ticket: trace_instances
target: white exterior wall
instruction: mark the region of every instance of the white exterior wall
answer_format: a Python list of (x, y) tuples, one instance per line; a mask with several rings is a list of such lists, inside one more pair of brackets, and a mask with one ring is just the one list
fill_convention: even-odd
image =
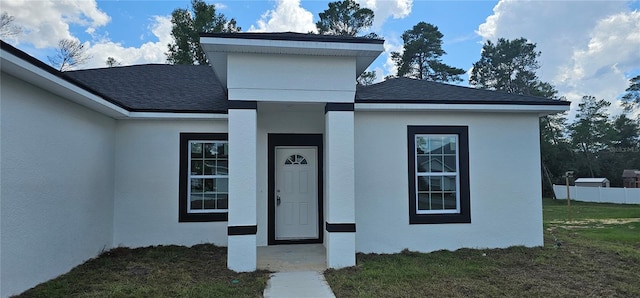
[(229, 110), (229, 201), (229, 206), (230, 212), (228, 226), (249, 226), (256, 225), (256, 211), (255, 200), (251, 199), (256, 197), (256, 174), (254, 170), (256, 166), (256, 131), (257, 121), (256, 110), (252, 109), (242, 109), (238, 110)]
[(346, 112), (342, 111), (329, 111), (326, 116), (326, 132), (325, 139), (326, 155), (327, 159), (325, 171), (325, 186), (327, 191), (325, 195), (329, 204), (327, 211), (326, 218), (329, 223), (354, 223), (354, 203), (352, 199), (354, 194), (354, 113), (350, 111)]
[(116, 155), (115, 166), (114, 233), (113, 242), (114, 246), (138, 247), (163, 244), (192, 245), (203, 243), (212, 243), (223, 246), (227, 245), (227, 222), (178, 222), (179, 169), (180, 159), (179, 149), (180, 133), (227, 133), (227, 120), (192, 120), (120, 120), (116, 127)]
[[(256, 166), (257, 115), (255, 109), (229, 109), (229, 208), (228, 227), (249, 226), (256, 226), (256, 174), (255, 170)], [(227, 264), (229, 269), (239, 272), (255, 271), (257, 262), (256, 235), (230, 235), (228, 237), (228, 251)]]
[[(533, 114), (426, 112), (356, 112), (355, 123), (355, 155), (356, 219), (357, 225), (356, 248), (358, 252), (394, 253), (406, 249), (425, 252), (443, 249), (453, 250), (465, 247), (474, 248), (496, 248), (516, 245), (539, 246), (543, 244), (538, 117)], [(471, 224), (409, 224), (408, 185), (407, 125), (465, 125), (469, 127), (469, 156)]]
[[(325, 177), (326, 223), (333, 224), (349, 224), (356, 223), (355, 214), (354, 163), (354, 111), (328, 111), (325, 120), (326, 132), (325, 136), (326, 160)], [(340, 268), (355, 265), (355, 232), (326, 232), (327, 264), (328, 268)]]
[(355, 57), (308, 56), (288, 55), (249, 54), (229, 53), (228, 58), (227, 84), (229, 100), (281, 101), (286, 102), (353, 102), (355, 89)]
[(1, 131), (0, 204), (0, 298), (16, 294), (66, 272), (82, 262), (97, 255), (103, 250), (111, 248), (112, 240), (114, 165), (114, 135), (115, 121), (13, 77), (2, 74), (0, 122)]
[[(257, 152), (257, 203), (257, 223), (258, 227), (257, 238), (257, 246), (266, 246), (268, 242), (268, 235), (267, 233), (268, 221), (268, 134), (276, 133), (320, 134), (324, 133), (324, 120), (323, 107), (316, 111), (276, 111), (272, 110), (266, 111), (261, 110), (261, 106), (259, 104), (258, 113)], [(321, 208), (324, 206), (317, 206)]]

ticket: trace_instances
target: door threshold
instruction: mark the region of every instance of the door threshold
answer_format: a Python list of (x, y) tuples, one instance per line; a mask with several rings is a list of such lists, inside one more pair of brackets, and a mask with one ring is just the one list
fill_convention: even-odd
[(322, 239), (318, 238), (314, 239), (302, 239), (282, 240), (274, 240), (269, 242), (268, 245), (278, 245), (299, 244), (313, 244), (322, 243)]

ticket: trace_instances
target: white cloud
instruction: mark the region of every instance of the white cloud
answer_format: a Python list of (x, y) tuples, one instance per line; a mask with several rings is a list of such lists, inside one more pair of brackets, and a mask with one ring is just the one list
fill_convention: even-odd
[(60, 39), (79, 39), (70, 32), (70, 25), (78, 26), (91, 36), (93, 40), (83, 42), (88, 48), (87, 53), (92, 57), (87, 63), (79, 66), (81, 68), (96, 68), (105, 67), (107, 58), (112, 56), (123, 65), (154, 63), (165, 63), (166, 59), (167, 44), (172, 43), (170, 16), (154, 16), (150, 21), (149, 29), (157, 40), (147, 42), (137, 47), (125, 47), (120, 43), (113, 42), (108, 37), (108, 33), (99, 36), (96, 29), (107, 24), (111, 19), (108, 15), (100, 10), (94, 0), (49, 0), (35, 1), (13, 0), (2, 0), (2, 10), (15, 17), (15, 24), (23, 28), (23, 33), (10, 41), (18, 45), (23, 44), (32, 45), (36, 48), (49, 51), (56, 48)]
[(411, 13), (413, 4), (413, 0), (392, 0), (394, 1), (386, 0), (355, 0), (363, 7), (369, 8), (374, 11), (374, 22), (373, 27), (374, 31), (379, 30), (388, 18), (399, 19), (406, 17)]
[(391, 52), (403, 52), (403, 42), (396, 32), (390, 31), (384, 32), (382, 26), (389, 18), (398, 19), (407, 17), (411, 13), (413, 5), (413, 0), (357, 0), (355, 1), (363, 7), (371, 9), (374, 13), (374, 23), (370, 31), (377, 33), (385, 38), (384, 51), (379, 57), (384, 61), (382, 67), (376, 67), (371, 70), (376, 72), (376, 82), (382, 81), (387, 76), (397, 74), (397, 68), (395, 63), (391, 58)]
[[(541, 66), (539, 73), (541, 79), (549, 82), (556, 86), (560, 93), (573, 101), (577, 101), (584, 95), (591, 95), (614, 102), (628, 85), (628, 78), (625, 74), (640, 71), (640, 11), (630, 11), (625, 1), (524, 1), (502, 0), (494, 7), (493, 13), (478, 29), (477, 33), (486, 40), (495, 40), (500, 37), (511, 39), (523, 37), (537, 44), (537, 49), (543, 53), (539, 59)], [(614, 104), (611, 111), (615, 113), (620, 109)]]
[(172, 25), (170, 16), (154, 16), (150, 28), (153, 35), (159, 40), (154, 42), (147, 42), (138, 47), (125, 47), (121, 44), (106, 40), (99, 41), (90, 45), (88, 52), (93, 58), (87, 63), (81, 68), (95, 68), (106, 67), (106, 61), (108, 57), (112, 57), (123, 65), (143, 64), (154, 63), (166, 63), (166, 58), (167, 44), (172, 43), (171, 31)]
[(574, 51), (570, 61), (560, 69), (554, 81), (574, 92), (585, 91), (581, 95), (597, 94), (597, 98), (604, 98), (616, 104), (611, 108), (616, 112), (620, 111), (619, 102), (614, 100), (628, 87), (629, 82), (625, 74), (640, 70), (640, 12), (636, 11), (616, 14), (599, 21), (591, 33), (587, 45)]
[(404, 50), (404, 44), (402, 40), (396, 37), (389, 37), (385, 39), (384, 46), (384, 51), (382, 55), (385, 59), (384, 66), (385, 73), (381, 77), (383, 78), (389, 75), (397, 75), (397, 67), (394, 60), (391, 57), (391, 52), (398, 52), (402, 53)]
[(300, 6), (300, 0), (277, 0), (275, 8), (264, 13), (257, 22), (257, 26), (252, 25), (248, 31), (253, 32), (284, 32), (288, 31), (306, 33), (311, 31), (315, 32), (316, 30), (315, 24), (313, 20), (313, 14)]
[[(254, 32), (278, 32), (289, 31), (306, 33), (309, 32), (316, 32), (314, 16), (311, 12), (305, 9), (300, 6), (300, 0), (276, 0), (275, 8), (264, 13), (260, 19), (247, 31)], [(375, 15), (372, 31), (379, 30), (387, 19), (392, 18), (397, 19), (407, 17), (411, 12), (413, 4), (413, 0), (356, 0), (361, 6), (372, 9)]]
[(2, 10), (15, 17), (15, 24), (19, 26), (23, 29), (23, 33), (13, 39), (17, 43), (29, 43), (38, 48), (55, 47), (60, 39), (74, 39), (68, 28), (70, 24), (86, 27), (86, 32), (92, 34), (96, 28), (106, 25), (110, 21), (110, 17), (102, 11), (98, 9), (97, 4), (94, 0), (40, 0), (36, 1), (14, 0), (2, 0)]

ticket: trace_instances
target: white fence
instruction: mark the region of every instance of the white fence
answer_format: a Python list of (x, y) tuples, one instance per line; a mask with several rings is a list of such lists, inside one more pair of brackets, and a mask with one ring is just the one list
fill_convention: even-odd
[[(624, 204), (640, 204), (640, 188), (612, 188), (594, 187), (570, 186), (570, 199), (573, 200), (587, 202), (611, 203)], [(567, 195), (567, 190), (565, 185), (553, 185), (553, 189), (557, 199), (566, 199)]]

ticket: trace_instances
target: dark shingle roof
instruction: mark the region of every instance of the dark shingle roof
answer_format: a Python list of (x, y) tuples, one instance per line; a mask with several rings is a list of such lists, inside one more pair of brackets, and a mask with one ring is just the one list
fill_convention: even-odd
[(218, 80), (210, 66), (178, 65), (149, 64), (143, 65), (70, 71), (64, 73), (64, 75), (108, 97), (115, 103), (131, 111), (142, 112), (164, 111), (181, 112), (204, 112), (227, 113), (227, 96), (222, 85)]
[(227, 38), (250, 39), (273, 40), (304, 41), (327, 42), (358, 43), (362, 43), (383, 44), (385, 40), (379, 39), (375, 39), (363, 37), (355, 37), (332, 35), (326, 35), (307, 33), (284, 32), (264, 33), (239, 32), (237, 33), (200, 33), (201, 37)]
[(623, 173), (622, 177), (624, 178), (628, 178), (632, 177), (634, 178), (638, 176), (640, 176), (640, 170), (634, 169), (626, 169), (622, 171), (624, 172)]
[[(50, 73), (77, 85), (92, 93), (102, 97), (111, 102), (130, 111), (143, 112), (181, 112), (226, 113), (228, 106), (227, 94), (210, 66), (174, 65), (154, 64), (60, 72), (8, 44), (1, 42), (1, 48)], [(355, 97), (356, 103), (426, 103), (449, 104), (509, 104), (532, 105), (570, 105), (568, 101), (553, 100), (540, 97), (519, 95), (405, 78), (396, 78), (368, 86), (358, 86)], [(329, 36), (320, 36), (313, 34), (285, 33), (269, 33), (265, 35), (281, 36), (290, 39), (299, 39), (301, 35), (313, 38), (342, 38)], [(229, 36), (234, 34), (224, 34)]]
[(394, 78), (375, 84), (367, 86), (358, 86), (355, 99), (356, 103), (425, 103), (448, 104), (498, 104), (543, 105), (570, 105), (569, 101), (554, 100), (541, 97), (510, 94), (509, 93), (478, 89), (435, 82), (419, 80), (407, 78)]

